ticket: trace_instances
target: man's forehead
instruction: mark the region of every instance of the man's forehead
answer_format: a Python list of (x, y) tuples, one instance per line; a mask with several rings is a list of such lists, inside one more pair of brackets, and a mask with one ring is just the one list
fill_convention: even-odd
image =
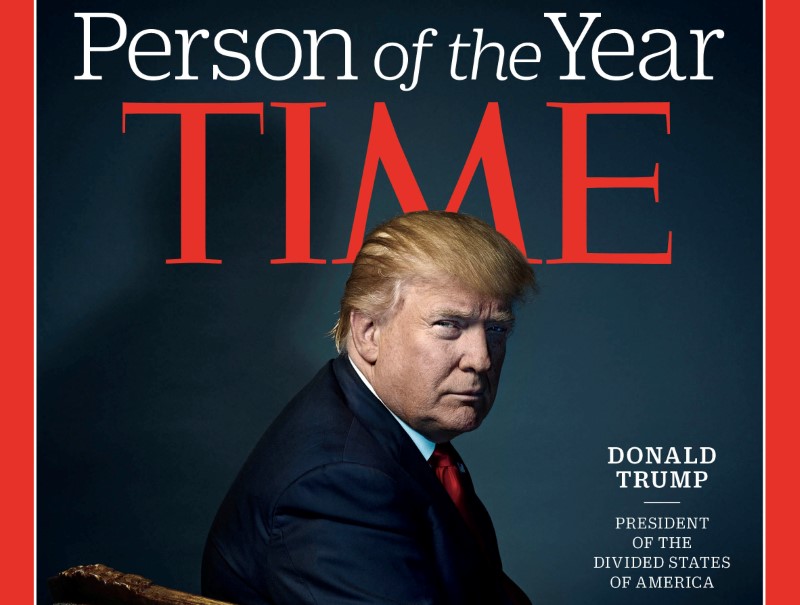
[(488, 317), (500, 321), (513, 319), (511, 303), (503, 299), (479, 292), (449, 276), (439, 280), (416, 280), (403, 289), (400, 297), (423, 307), (423, 310), (429, 313), (455, 317)]

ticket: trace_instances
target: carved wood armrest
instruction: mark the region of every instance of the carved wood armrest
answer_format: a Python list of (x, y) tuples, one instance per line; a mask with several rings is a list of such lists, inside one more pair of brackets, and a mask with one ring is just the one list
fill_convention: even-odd
[(68, 603), (86, 605), (231, 605), (224, 602), (156, 585), (150, 580), (139, 575), (123, 573), (101, 564), (93, 564), (74, 567), (61, 572), (48, 580), (48, 587), (55, 603)]

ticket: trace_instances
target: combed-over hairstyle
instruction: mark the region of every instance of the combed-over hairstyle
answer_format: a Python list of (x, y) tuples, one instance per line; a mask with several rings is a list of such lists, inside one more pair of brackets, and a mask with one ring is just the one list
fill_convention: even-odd
[(338, 320), (332, 331), (337, 350), (341, 352), (345, 347), (350, 329), (350, 313), (355, 310), (363, 311), (377, 320), (396, 305), (402, 283), (413, 279), (422, 279), (447, 274), (463, 285), (482, 295), (503, 300), (511, 304), (522, 299), (528, 290), (535, 291), (536, 285), (532, 268), (515, 245), (485, 222), (468, 215), (439, 211), (420, 211), (400, 215), (380, 225), (368, 234), (355, 260), (341, 300)]

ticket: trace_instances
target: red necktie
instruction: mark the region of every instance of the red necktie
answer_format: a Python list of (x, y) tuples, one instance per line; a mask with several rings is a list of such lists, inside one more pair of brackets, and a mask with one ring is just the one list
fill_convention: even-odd
[(479, 501), (470, 478), (460, 457), (452, 445), (447, 441), (446, 443), (437, 444), (429, 462), (441, 484), (445, 489), (480, 546), (490, 564), (501, 574), (501, 581), (504, 591), (513, 605), (530, 605), (530, 601), (520, 588), (503, 573), (495, 533), (487, 511)]
[(477, 497), (463, 463), (452, 445), (447, 442), (436, 445), (434, 452), (429, 462), (440, 481), (485, 554), (493, 565), (500, 565), (499, 557), (497, 553), (496, 538), (485, 511), (477, 501)]

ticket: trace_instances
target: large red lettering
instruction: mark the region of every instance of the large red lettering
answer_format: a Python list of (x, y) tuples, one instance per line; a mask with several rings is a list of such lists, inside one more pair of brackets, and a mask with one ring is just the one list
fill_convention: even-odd
[[(496, 229), (518, 247), (522, 254), (526, 256), (524, 242), (511, 177), (504, 140), (498, 103), (494, 102), (488, 104), (464, 167), (446, 209), (455, 213), (461, 204), (479, 163), (483, 165), (489, 197)], [(530, 263), (541, 264), (542, 259), (527, 259)]]
[(181, 254), (179, 259), (167, 259), (166, 264), (220, 264), (222, 260), (206, 258), (206, 116), (210, 114), (252, 114), (260, 116), (260, 133), (264, 133), (263, 103), (137, 103), (123, 102), (122, 107), (122, 133), (126, 132), (126, 116), (132, 114), (176, 114), (181, 116)]
[[(385, 103), (375, 103), (371, 129), (347, 256), (332, 262), (336, 264), (353, 263), (364, 239), (368, 213), (379, 161), (384, 168), (404, 213), (428, 208), (398, 138)], [(463, 169), (445, 210), (456, 212), (459, 208), (480, 161), (483, 165), (490, 202), (497, 230), (505, 235), (525, 254), (525, 249), (504, 142), (498, 104), (489, 102)], [(540, 259), (528, 259), (533, 263), (542, 263)]]
[(553, 264), (574, 263), (640, 264), (671, 264), (672, 231), (668, 232), (667, 251), (662, 253), (589, 253), (587, 241), (587, 190), (591, 188), (640, 188), (653, 189), (656, 203), (658, 200), (658, 166), (657, 162), (652, 176), (640, 177), (587, 177), (587, 116), (591, 114), (657, 114), (666, 116), (666, 130), (668, 135), (670, 128), (670, 103), (648, 102), (630, 102), (626, 103), (547, 103), (551, 107), (559, 107), (562, 111), (562, 139), (563, 143), (562, 184), (562, 258), (546, 261)]
[(283, 107), (286, 111), (286, 254), (284, 258), (271, 260), (271, 264), (305, 263), (310, 264), (325, 264), (326, 260), (311, 258), (310, 253), (310, 112), (312, 108), (325, 107), (324, 101), (317, 103), (271, 103), (271, 107)]

